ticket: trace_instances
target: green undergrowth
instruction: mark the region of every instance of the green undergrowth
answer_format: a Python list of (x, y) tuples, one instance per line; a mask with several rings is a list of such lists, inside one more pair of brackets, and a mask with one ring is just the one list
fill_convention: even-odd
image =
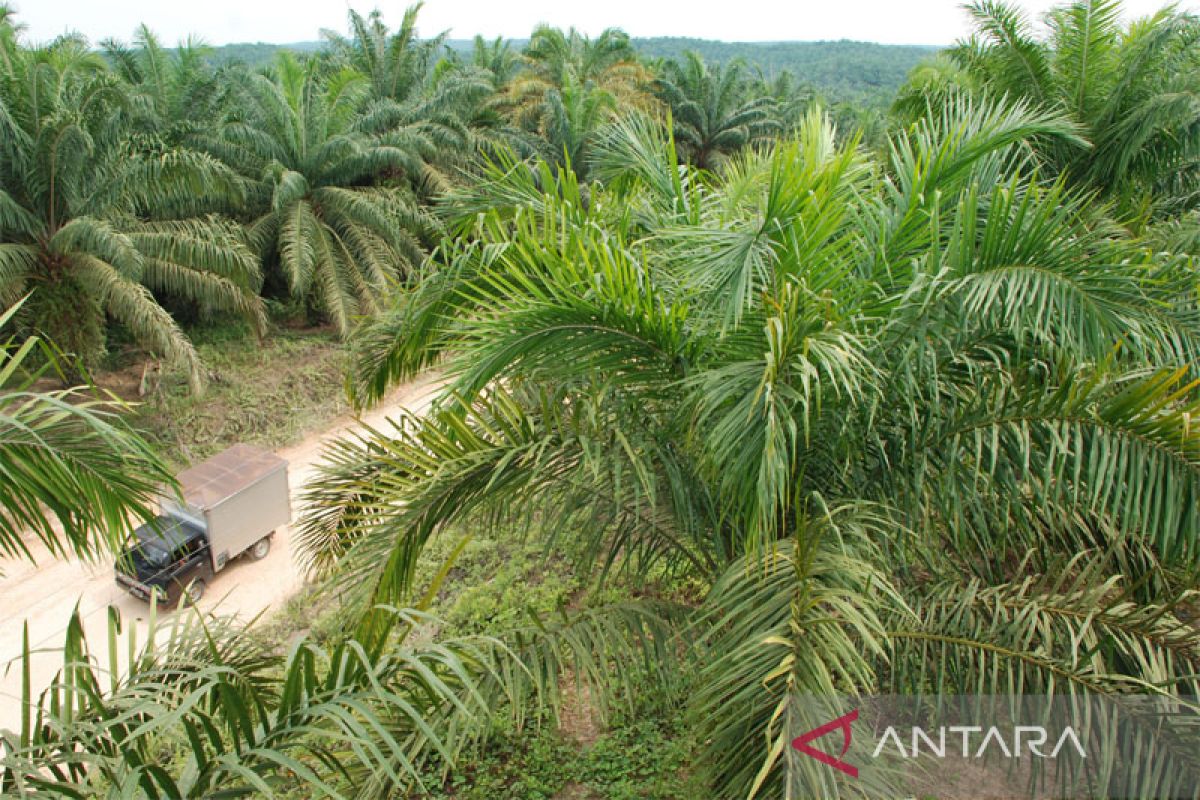
[[(576, 699), (563, 712), (561, 726), (550, 722), (516, 731), (507, 720), (497, 719), (494, 736), (477, 752), (466, 756), (445, 776), (432, 770), (426, 779), (427, 793), (415, 795), (423, 800), (488, 800), (501, 797), (517, 800), (677, 800), (699, 796), (688, 778), (688, 740), (677, 697), (663, 697), (662, 687), (648, 673), (629, 676), (636, 688), (634, 706), (615, 708), (606, 724), (599, 721), (597, 711)], [(546, 551), (536, 537), (525, 539), (514, 533), (508, 538), (470, 538), (454, 562), (430, 611), (444, 621), (443, 635), (494, 633), (529, 623), (531, 613), (542, 617), (633, 598), (633, 590), (619, 575), (597, 590), (593, 582), (577, 574), (568, 559)], [(423, 556), (420, 575), (427, 582), (463, 539), (460, 532), (435, 538)], [(677, 598), (691, 588), (678, 582), (652, 583), (651, 587), (660, 594)]]
[[(548, 720), (516, 729), (508, 717), (500, 714), (493, 722), (493, 734), (477, 751), (465, 754), (449, 772), (432, 765), (424, 776), (425, 792), (409, 795), (414, 800), (599, 800), (680, 800), (704, 795), (690, 777), (689, 754), (693, 749), (680, 709), (680, 696), (665, 696), (660, 685), (649, 674), (626, 676), (635, 685), (635, 703), (614, 708), (607, 722), (577, 697), (563, 710), (561, 724)], [(484, 535), (454, 529), (432, 539), (421, 558), (416, 577), (416, 596), (422, 596), (439, 574), (448, 557), (459, 550), (427, 610), (440, 621), (439, 629), (418, 631), (417, 639), (495, 633), (529, 624), (532, 615), (549, 616), (634, 597), (634, 592), (619, 576), (597, 591), (593, 582), (576, 574), (569, 559), (547, 551), (537, 539), (506, 529)], [(275, 646), (283, 650), (302, 634), (322, 643), (344, 634), (348, 626), (339, 594), (314, 585), (299, 593), (257, 629)], [(651, 592), (675, 599), (687, 599), (695, 589), (684, 582), (651, 581)]]
[(466, 760), (443, 781), (431, 775), (428, 793), (414, 795), (421, 800), (491, 800), (502, 797), (517, 800), (580, 800), (587, 798), (610, 800), (688, 800), (705, 795), (689, 773), (689, 739), (680, 715), (661, 711), (642, 718), (616, 718), (592, 743), (582, 743), (549, 726), (525, 733), (499, 733), (475, 756)]

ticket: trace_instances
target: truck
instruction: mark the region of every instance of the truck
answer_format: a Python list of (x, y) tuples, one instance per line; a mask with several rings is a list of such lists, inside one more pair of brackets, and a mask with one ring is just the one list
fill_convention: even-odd
[(154, 520), (136, 529), (116, 560), (116, 583), (136, 597), (169, 605), (196, 604), (215, 575), (240, 556), (259, 561), (268, 555), (275, 531), (290, 522), (291, 514), (287, 462), (270, 452), (240, 443), (178, 474), (179, 493), (164, 491), (159, 499), (159, 514)]

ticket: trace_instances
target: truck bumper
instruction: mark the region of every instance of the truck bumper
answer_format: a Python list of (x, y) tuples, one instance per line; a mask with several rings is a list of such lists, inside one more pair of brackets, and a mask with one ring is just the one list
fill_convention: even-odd
[(151, 588), (124, 574), (118, 572), (116, 575), (116, 583), (131, 594), (140, 599), (149, 602), (151, 595)]

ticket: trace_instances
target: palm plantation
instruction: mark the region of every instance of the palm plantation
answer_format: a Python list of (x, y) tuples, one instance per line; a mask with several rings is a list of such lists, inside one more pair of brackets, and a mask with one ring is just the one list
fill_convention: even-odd
[[(1200, 309), (1196, 306), (1197, 20), (1176, 10), (1125, 23), (1112, 2), (1082, 0), (1051, 11), (1043, 38), (1015, 8), (989, 0), (968, 7), (976, 34), (913, 71), (888, 120), (871, 109), (823, 109), (806, 87), (736, 62), (644, 61), (626, 35), (538, 27), (522, 51), (501, 39), (449, 54), (444, 36), (421, 39), (414, 6), (393, 31), (380, 13), (357, 15), (314, 56), (284, 55), (264, 70), (209, 66), (198, 46), (168, 52), (143, 28), (132, 47), (108, 42), (103, 58), (75, 38), (27, 48), (7, 11), (0, 13), (0, 318), (6, 342), (0, 362), (0, 551), (27, 559), (26, 529), (55, 553), (100, 557), (140, 518), (167, 469), (108, 402), (84, 388), (46, 393), (38, 372), (70, 374), (73, 355), (94, 365), (115, 322), (201, 380), (204, 371), (169, 308), (184, 302), (266, 323), (263, 297), (303, 308), (347, 340), (349, 400), (364, 409), (432, 366), (448, 378), (432, 410), (335, 441), (306, 493), (293, 544), (318, 591), (337, 599), (330, 630), (270, 645), (235, 621), (181, 615), (145, 643), (111, 623), (108, 655), (72, 620), (58, 682), (40, 697), (27, 683), (22, 726), (0, 735), (0, 792), (81, 796), (476, 797), (501, 738), (533, 739), (585, 705), (605, 720), (676, 715), (687, 765), (657, 797), (784, 798), (911, 795), (902, 775), (870, 773), (854, 785), (789, 744), (825, 721), (811, 698), (1020, 693), (1068, 700), (1166, 698), (1181, 714), (1137, 721), (1136, 733), (1104, 754), (1129, 772), (1096, 791), (1114, 796), (1191, 796), (1200, 785), (1198, 593), (1200, 569)], [(565, 569), (578, 581), (552, 614), (534, 608), (540, 586), (522, 585), (529, 605), (467, 634), (429, 613), (459, 587), (474, 538), (540, 547), (546, 574)], [(541, 798), (571, 787), (534, 790), (536, 768), (494, 791)], [(1074, 776), (1047, 770), (1026, 791), (1062, 794)], [(203, 107), (215, 124), (189, 122), (186, 107)]]
[(131, 128), (132, 110), (119, 85), (81, 42), (66, 39), (45, 48), (17, 51), (12, 72), (5, 77), (0, 122), (5, 131), (0, 146), (0, 296), (7, 305), (30, 291), (28, 325), (44, 330), (54, 341), (91, 365), (103, 350), (106, 313), (121, 323), (152, 350), (181, 364), (196, 387), (203, 383), (203, 372), (190, 342), (173, 318), (159, 305), (151, 290), (180, 297), (208, 308), (233, 311), (262, 324), (262, 311), (256, 292), (260, 278), (259, 266), (231, 225), (201, 214), (207, 205), (239, 191), (237, 176), (224, 164), (194, 150), (136, 136)]

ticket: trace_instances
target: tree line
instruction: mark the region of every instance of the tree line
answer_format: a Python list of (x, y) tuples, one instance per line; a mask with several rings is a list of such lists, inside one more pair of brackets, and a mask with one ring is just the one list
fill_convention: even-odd
[(0, 216), (0, 292), (6, 304), (33, 291), (16, 322), (38, 330), (89, 366), (99, 362), (110, 321), (118, 323), (145, 347), (181, 365), (199, 389), (204, 370), (178, 320), (218, 311), (243, 315), (260, 331), (265, 325), (264, 297), (294, 304), (348, 333), (359, 320), (375, 312), (393, 287), (404, 285), (445, 232), (431, 206), (444, 190), (469, 178), (477, 154), (509, 149), (524, 156), (536, 153), (582, 174), (589, 145), (620, 109), (675, 109), (689, 149), (703, 165), (784, 128), (804, 102), (799, 86), (768, 86), (740, 64), (711, 68), (699, 60), (665, 65), (660, 74), (639, 59), (626, 35), (612, 29), (593, 39), (574, 32), (540, 27), (521, 52), (506, 41), (477, 41), (469, 54), (447, 51), (442, 37), (419, 39), (414, 6), (393, 32), (379, 15), (351, 15), (348, 35), (326, 32), (327, 48), (308, 56), (282, 52), (268, 68), (214, 67), (200, 44), (166, 48), (143, 26), (132, 44), (105, 40), (97, 50), (79, 36), (66, 36), (44, 45), (27, 45), (12, 11), (0, 11), (0, 99), (0, 173), (4, 214)]
[[(887, 106), (913, 67), (940, 49), (933, 46), (887, 45), (856, 41), (727, 42), (692, 38), (663, 36), (632, 39), (633, 47), (646, 60), (680, 60), (690, 51), (713, 63), (744, 62), (752, 70), (774, 79), (784, 72), (803, 77), (803, 81), (830, 104), (846, 103), (883, 108)], [(270, 64), (282, 49), (308, 54), (326, 46), (325, 42), (311, 41), (281, 45), (261, 43), (245, 43), (214, 46), (209, 51), (209, 58), (216, 64), (242, 63), (254, 68)], [(445, 47), (468, 54), (474, 47), (473, 40), (449, 38), (445, 42)], [(518, 49), (528, 45), (528, 39), (516, 39), (512, 44)]]

